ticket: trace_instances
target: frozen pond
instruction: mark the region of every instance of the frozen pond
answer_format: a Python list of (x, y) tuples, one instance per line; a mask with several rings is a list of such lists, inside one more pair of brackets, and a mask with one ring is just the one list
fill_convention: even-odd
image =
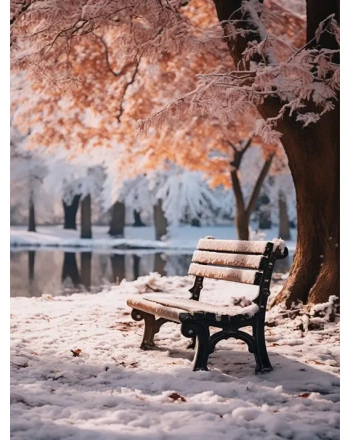
[[(157, 272), (163, 275), (172, 276), (176, 275), (181, 276), (186, 275), (191, 261), (192, 251), (172, 252), (158, 252), (141, 250), (123, 251), (118, 253), (80, 252), (70, 248), (68, 252), (61, 249), (47, 250), (25, 250), (11, 249), (10, 256), (10, 273), (11, 297), (30, 297), (48, 294), (55, 296), (79, 291), (96, 293), (106, 287), (117, 283), (124, 279), (132, 281), (141, 276), (147, 275), (151, 272)], [(275, 272), (284, 273), (288, 272), (292, 259), (291, 255), (285, 260), (278, 261), (275, 266)]]

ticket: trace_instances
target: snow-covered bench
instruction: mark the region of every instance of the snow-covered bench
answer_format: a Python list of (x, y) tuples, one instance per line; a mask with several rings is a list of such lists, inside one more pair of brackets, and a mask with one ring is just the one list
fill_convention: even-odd
[[(270, 293), (270, 283), (273, 269), (276, 259), (284, 259), (289, 253), (282, 240), (274, 240), (273, 242), (257, 241), (215, 240), (212, 236), (200, 239), (196, 250), (193, 255), (188, 274), (195, 276), (194, 286), (189, 290), (192, 295), (190, 299), (179, 298), (158, 294), (133, 296), (127, 300), (127, 304), (133, 309), (131, 313), (132, 318), (137, 321), (145, 320), (144, 332), (141, 349), (149, 349), (154, 346), (154, 336), (163, 324), (169, 322), (181, 323), (181, 332), (184, 336), (193, 339), (189, 348), (195, 348), (195, 355), (193, 365), (193, 370), (207, 370), (207, 363), (209, 355), (213, 352), (216, 344), (221, 340), (232, 337), (246, 342), (249, 352), (254, 353), (256, 362), (256, 372), (266, 372), (272, 369), (266, 349), (264, 332), (266, 304)], [(220, 306), (199, 301), (204, 278), (211, 278), (259, 286), (257, 295), (249, 306), (245, 307), (233, 306)], [(241, 327), (252, 326), (252, 335), (240, 330)], [(216, 327), (222, 329), (211, 335), (208, 327)], [(238, 292), (240, 287), (234, 284), (232, 296), (235, 297), (235, 287)]]

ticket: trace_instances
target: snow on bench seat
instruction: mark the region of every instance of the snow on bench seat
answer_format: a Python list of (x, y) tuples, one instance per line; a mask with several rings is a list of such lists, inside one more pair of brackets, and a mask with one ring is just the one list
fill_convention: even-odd
[(260, 308), (254, 303), (246, 307), (214, 305), (203, 302), (199, 302), (189, 299), (174, 297), (176, 298), (169, 298), (168, 296), (156, 295), (143, 295), (141, 299), (137, 294), (133, 297), (130, 297), (127, 302), (129, 306), (133, 307), (134, 309), (141, 310), (147, 313), (151, 313), (163, 317), (180, 322), (179, 317), (180, 313), (188, 313), (192, 314), (197, 313), (211, 313), (216, 315), (216, 319), (220, 319), (222, 317), (229, 317), (241, 315), (253, 316)]

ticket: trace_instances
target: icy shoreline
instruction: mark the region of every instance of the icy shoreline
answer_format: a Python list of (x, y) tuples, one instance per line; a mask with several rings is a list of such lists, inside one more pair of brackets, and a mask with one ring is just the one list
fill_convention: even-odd
[[(41, 226), (37, 227), (37, 232), (28, 232), (25, 227), (17, 226), (11, 227), (10, 234), (10, 246), (14, 248), (62, 248), (107, 249), (113, 249), (126, 250), (130, 249), (191, 250), (196, 248), (198, 240), (206, 236), (211, 235), (218, 239), (237, 239), (236, 232), (233, 226), (206, 226), (198, 228), (197, 227), (185, 226), (179, 228), (176, 237), (163, 241), (158, 241), (154, 240), (154, 231), (153, 227), (147, 227), (135, 228), (126, 226), (125, 231), (125, 238), (112, 238), (107, 234), (108, 226), (93, 226), (93, 239), (83, 239), (79, 238), (79, 231), (69, 230), (65, 230), (61, 226)], [(265, 231), (267, 240), (277, 237), (278, 230), (274, 227), (273, 229)], [(290, 251), (294, 251), (295, 247), (295, 240), (285, 242)]]

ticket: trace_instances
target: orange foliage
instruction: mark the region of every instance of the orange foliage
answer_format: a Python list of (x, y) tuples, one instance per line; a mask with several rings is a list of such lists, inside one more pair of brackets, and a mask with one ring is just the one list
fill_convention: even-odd
[[(155, 61), (138, 54), (134, 60), (123, 57), (116, 48), (116, 44), (120, 39), (122, 30), (111, 26), (105, 26), (68, 40), (66, 50), (62, 50), (63, 43), (46, 51), (42, 61), (32, 68), (25, 78), (19, 81), (22, 89), (12, 93), (14, 123), (22, 132), (30, 130), (31, 145), (43, 145), (49, 148), (65, 147), (73, 157), (85, 149), (118, 146), (118, 166), (125, 168), (125, 177), (163, 166), (170, 162), (192, 170), (201, 170), (210, 178), (212, 185), (229, 185), (229, 166), (232, 150), (227, 141), (235, 143), (250, 136), (253, 132), (257, 115), (254, 109), (237, 120), (227, 122), (218, 119), (215, 114), (192, 114), (189, 108), (169, 107), (164, 124), (162, 119), (143, 136), (136, 136), (138, 120), (145, 120), (169, 103), (192, 91), (196, 86), (196, 74), (204, 72), (228, 72), (235, 68), (225, 42), (219, 40), (202, 45), (200, 50), (188, 53), (185, 58), (180, 53), (161, 52)], [(202, 28), (218, 26), (213, 3), (193, 0), (180, 11), (193, 27), (193, 38), (200, 34)], [(279, 34), (289, 33), (288, 44), (301, 45), (304, 37), (294, 31), (303, 18), (286, 14), (280, 9), (280, 21), (274, 24)], [(262, 144), (262, 140), (255, 136), (253, 143), (261, 145), (267, 154), (277, 147)], [(281, 8), (275, 3), (270, 1), (273, 8)]]

